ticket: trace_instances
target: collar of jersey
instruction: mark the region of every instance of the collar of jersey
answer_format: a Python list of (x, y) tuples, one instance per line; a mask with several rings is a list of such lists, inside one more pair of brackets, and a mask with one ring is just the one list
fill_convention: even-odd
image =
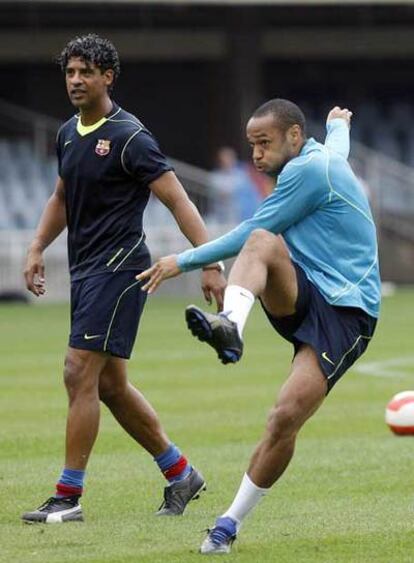
[(86, 126), (81, 123), (81, 121), (80, 117), (78, 117), (77, 126), (77, 132), (82, 136), (84, 136), (96, 130), (100, 127), (107, 121), (107, 117), (104, 117), (95, 123), (91, 125)]
[(314, 148), (317, 143), (313, 137), (309, 137), (311, 138), (308, 138), (302, 147), (300, 152), (298, 156), (302, 156), (307, 154), (308, 152)]
[(77, 124), (76, 128), (79, 135), (84, 136), (96, 130), (104, 124), (109, 119), (119, 111), (119, 108), (116, 103), (112, 101), (112, 107), (110, 112), (95, 123), (91, 125), (86, 126), (81, 123), (81, 119), (79, 113), (77, 116)]

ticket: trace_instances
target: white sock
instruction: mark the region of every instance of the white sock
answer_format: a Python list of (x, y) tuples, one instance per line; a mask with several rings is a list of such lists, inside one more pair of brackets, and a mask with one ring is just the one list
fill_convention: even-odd
[(228, 285), (225, 291), (223, 311), (230, 320), (236, 323), (240, 339), (242, 336), (243, 330), (252, 307), (255, 301), (255, 297), (249, 290), (237, 285)]
[(246, 473), (243, 478), (238, 491), (230, 507), (221, 517), (229, 517), (236, 521), (237, 529), (239, 529), (243, 520), (249, 513), (259, 502), (262, 497), (265, 496), (270, 489), (258, 487), (254, 484)]

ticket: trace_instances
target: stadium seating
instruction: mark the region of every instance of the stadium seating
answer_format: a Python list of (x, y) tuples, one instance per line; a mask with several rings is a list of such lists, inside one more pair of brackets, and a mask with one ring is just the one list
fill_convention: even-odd
[[(32, 142), (24, 138), (14, 140), (0, 137), (0, 230), (23, 229), (33, 229), (36, 225), (46, 201), (55, 186), (56, 161), (53, 156), (43, 159), (34, 151)], [(402, 102), (383, 107), (380, 102), (362, 101), (352, 108), (355, 116), (352, 126), (352, 139), (394, 160), (399, 161), (409, 166), (414, 166), (414, 107), (410, 104)], [(313, 104), (308, 100), (298, 101), (308, 117), (310, 134), (315, 134), (320, 138), (323, 133), (320, 127), (312, 125), (323, 123), (330, 103)], [(146, 216), (158, 222), (161, 215), (165, 220), (165, 213), (155, 202), (151, 202)], [(206, 183), (204, 176), (201, 182), (203, 188), (194, 191), (197, 203), (201, 210), (207, 206), (198, 200), (202, 194), (206, 197), (208, 192), (204, 187)], [(192, 186), (188, 186), (188, 166), (184, 164), (186, 185), (192, 191)], [(203, 173), (197, 169), (196, 176)], [(193, 172), (189, 177), (192, 183)]]
[[(354, 115), (352, 130), (352, 139), (365, 145), (387, 156), (410, 166), (414, 166), (414, 108), (409, 103), (401, 102), (386, 106), (370, 101), (363, 101), (351, 106)], [(335, 101), (325, 102), (319, 108), (317, 104), (311, 104), (307, 101), (299, 102), (310, 122), (323, 123), (328, 109), (334, 105)]]
[(12, 141), (5, 139), (0, 139), (0, 229), (31, 229), (36, 226), (42, 209), (54, 186), (54, 180), (52, 180), (56, 167), (54, 158), (44, 160), (36, 156), (29, 141), (24, 140)]

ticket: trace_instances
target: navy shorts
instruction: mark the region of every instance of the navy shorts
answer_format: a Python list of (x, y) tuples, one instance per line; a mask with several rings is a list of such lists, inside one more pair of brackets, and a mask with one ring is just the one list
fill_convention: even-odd
[(100, 274), (72, 282), (71, 287), (71, 330), (68, 344), (73, 348), (106, 352), (114, 356), (125, 358), (130, 357), (135, 340), (141, 315), (145, 304), (147, 294), (140, 289), (141, 283), (134, 279), (140, 271), (121, 271), (114, 273), (108, 273)]
[(272, 325), (279, 334), (294, 345), (295, 355), (303, 343), (310, 345), (316, 353), (323, 372), (327, 380), (329, 392), (335, 384), (352, 365), (365, 351), (375, 331), (376, 319), (359, 308), (351, 307), (341, 307), (330, 305), (315, 286), (309, 281), (301, 267), (294, 263), (296, 271), (298, 286), (298, 294), (296, 306), (296, 312), (292, 315), (280, 318), (275, 318), (263, 307), (268, 318)]

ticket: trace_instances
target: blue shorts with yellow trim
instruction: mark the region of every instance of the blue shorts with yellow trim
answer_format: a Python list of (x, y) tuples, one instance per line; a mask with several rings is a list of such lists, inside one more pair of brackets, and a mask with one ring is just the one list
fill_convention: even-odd
[(365, 351), (374, 333), (377, 320), (358, 307), (341, 307), (330, 305), (315, 286), (309, 281), (301, 267), (295, 263), (298, 286), (298, 294), (296, 306), (296, 311), (293, 315), (280, 318), (273, 317), (262, 305), (269, 320), (278, 333), (293, 344), (296, 354), (303, 343), (310, 345), (317, 354), (319, 362), (328, 384), (328, 393), (342, 376)]
[(140, 291), (141, 283), (136, 281), (135, 277), (139, 272), (138, 270), (99, 274), (71, 282), (71, 330), (69, 340), (69, 346), (79, 349), (102, 351), (121, 358), (129, 358), (136, 338), (139, 323), (146, 299), (146, 292)]

